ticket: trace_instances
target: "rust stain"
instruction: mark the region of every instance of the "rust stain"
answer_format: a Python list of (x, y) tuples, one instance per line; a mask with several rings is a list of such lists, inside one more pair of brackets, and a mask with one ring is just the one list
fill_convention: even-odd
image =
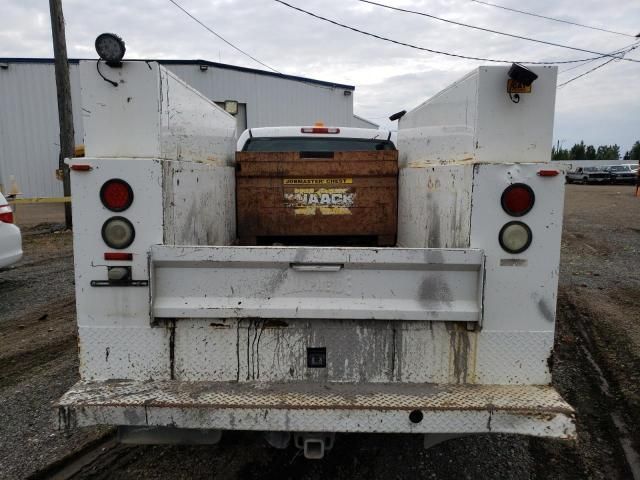
[(477, 336), (477, 332), (468, 331), (465, 325), (457, 323), (453, 325), (447, 325), (450, 337), (450, 347), (449, 351), (450, 361), (450, 366), (453, 371), (453, 378), (456, 384), (462, 384), (473, 383), (475, 378)]

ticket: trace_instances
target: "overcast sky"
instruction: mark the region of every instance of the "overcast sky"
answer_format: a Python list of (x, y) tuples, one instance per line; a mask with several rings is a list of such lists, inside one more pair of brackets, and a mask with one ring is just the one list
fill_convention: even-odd
[[(284, 73), (355, 85), (355, 113), (388, 127), (387, 115), (402, 109), (410, 109), (482, 63), (422, 52), (361, 35), (315, 19), (270, 0), (177, 0), (185, 8), (224, 37), (263, 62)], [(95, 58), (93, 43), (98, 33), (109, 31), (120, 34), (126, 41), (128, 58), (201, 59), (257, 68), (263, 68), (210, 34), (167, 0), (63, 0), (69, 57)], [(412, 44), (465, 55), (522, 61), (559, 60), (590, 58), (591, 54), (519, 40), (448, 24), (412, 14), (391, 11), (354, 0), (286, 0), (292, 4), (364, 30)], [(581, 139), (594, 144), (620, 144), (623, 152), (640, 136), (640, 63), (616, 61), (558, 90), (554, 138), (569, 146)], [(567, 25), (486, 6), (469, 0), (379, 0), (379, 2), (420, 11), (457, 21), (599, 52), (609, 52), (631, 44), (638, 39)], [(531, 2), (509, 0), (488, 0), (499, 4), (633, 35), (640, 33), (640, 0), (538, 0)], [(48, 3), (44, 0), (1, 0), (4, 26), (0, 32), (0, 57), (52, 57)], [(600, 60), (563, 73), (575, 64), (560, 66), (559, 84), (598, 65)], [(628, 56), (640, 59), (640, 47)]]

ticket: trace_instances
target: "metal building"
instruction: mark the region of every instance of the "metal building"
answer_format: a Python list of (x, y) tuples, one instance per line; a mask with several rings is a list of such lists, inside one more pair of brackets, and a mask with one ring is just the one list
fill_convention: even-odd
[[(226, 101), (237, 102), (238, 132), (252, 127), (312, 124), (320, 120), (329, 125), (377, 128), (376, 124), (353, 114), (353, 86), (201, 60), (160, 60), (158, 61), (213, 101), (221, 105)], [(62, 185), (55, 177), (59, 152), (59, 132), (53, 59), (0, 58), (0, 189), (7, 189), (14, 178), (24, 197), (54, 197), (62, 195)], [(83, 131), (78, 64), (79, 60), (73, 58), (70, 62), (71, 86), (76, 144), (83, 143)]]

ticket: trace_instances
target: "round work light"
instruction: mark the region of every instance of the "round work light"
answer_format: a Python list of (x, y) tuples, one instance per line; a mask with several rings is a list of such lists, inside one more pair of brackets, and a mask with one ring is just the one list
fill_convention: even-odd
[(109, 64), (118, 64), (124, 56), (126, 50), (124, 41), (117, 35), (112, 33), (103, 33), (98, 36), (95, 41), (95, 47), (99, 57)]

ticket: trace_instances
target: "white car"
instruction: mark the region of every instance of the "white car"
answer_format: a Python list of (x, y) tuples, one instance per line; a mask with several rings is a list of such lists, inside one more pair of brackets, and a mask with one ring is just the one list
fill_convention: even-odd
[(19, 228), (13, 224), (13, 212), (2, 193), (0, 193), (0, 268), (8, 266), (20, 260), (23, 254), (21, 233)]

